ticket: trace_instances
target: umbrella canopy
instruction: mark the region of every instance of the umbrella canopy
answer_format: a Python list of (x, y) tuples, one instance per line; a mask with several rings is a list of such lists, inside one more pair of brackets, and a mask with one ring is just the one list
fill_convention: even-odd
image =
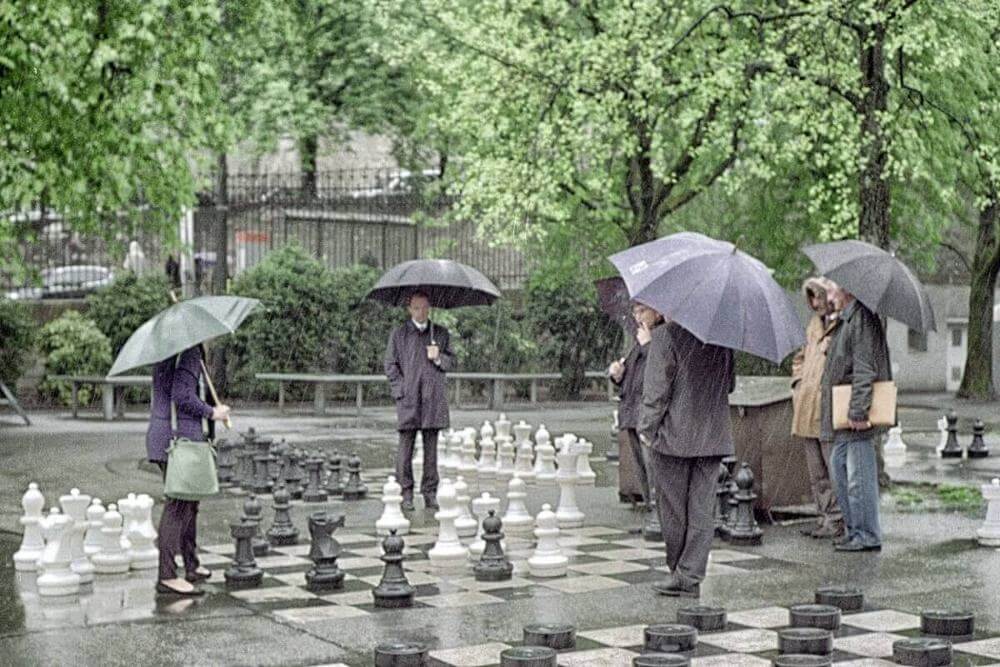
[(733, 244), (690, 232), (682, 232), (625, 250), (609, 258), (622, 275), (632, 298), (653, 308), (689, 331), (703, 342), (748, 352), (777, 363), (806, 342), (802, 325), (785, 291), (775, 282), (766, 266), (755, 258), (737, 249)]
[(595, 281), (599, 306), (600, 310), (621, 326), (631, 338), (635, 336), (637, 325), (631, 313), (631, 301), (626, 284), (620, 275)]
[(158, 362), (171, 357), (189, 348), (213, 338), (232, 333), (259, 304), (258, 299), (230, 296), (204, 296), (176, 303), (141, 325), (129, 338), (119, 353), (108, 375), (118, 375), (126, 371)]
[(924, 287), (910, 269), (893, 255), (871, 244), (857, 240), (845, 240), (808, 246), (802, 250), (815, 265), (820, 273), (832, 280), (854, 296), (871, 311), (880, 315), (898, 320), (912, 329), (922, 332), (936, 329), (934, 313)]
[(424, 259), (404, 262), (389, 269), (369, 292), (365, 298), (396, 306), (404, 306), (411, 294), (417, 291), (427, 294), (432, 307), (445, 309), (466, 306), (491, 305), (500, 295), (498, 288), (478, 270), (455, 261), (444, 259)]

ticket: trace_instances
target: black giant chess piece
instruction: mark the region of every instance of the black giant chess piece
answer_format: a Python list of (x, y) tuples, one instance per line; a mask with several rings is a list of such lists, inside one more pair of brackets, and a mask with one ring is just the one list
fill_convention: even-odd
[(307, 458), (305, 464), (308, 477), (308, 484), (306, 489), (303, 494), (303, 500), (310, 503), (321, 502), (326, 502), (329, 497), (321, 485), (321, 479), (323, 460), (319, 457), (314, 455)]
[(263, 454), (259, 452), (253, 455), (254, 469), (253, 479), (250, 490), (255, 494), (266, 494), (272, 492), (273, 486), (269, 473), (269, 467), (270, 455), (265, 453)]
[(726, 482), (727, 491), (726, 520), (722, 533), (724, 539), (735, 524), (738, 504), (735, 498), (735, 495), (738, 489), (735, 479), (739, 462), (735, 456), (723, 457), (722, 462), (727, 468), (728, 475)]
[(288, 454), (288, 464), (284, 474), (284, 483), (292, 500), (301, 500), (303, 495), (302, 482), (305, 476), (300, 464), (303, 455), (300, 450), (290, 450)]
[(989, 456), (989, 451), (984, 441), (985, 425), (979, 418), (974, 422), (973, 431), (973, 437), (968, 449), (968, 458), (983, 458)]
[(272, 445), (270, 454), (271, 458), (269, 462), (269, 476), (275, 488), (283, 481), (282, 473), (284, 468), (285, 456), (289, 446), (282, 440)]
[(246, 442), (237, 454), (237, 477), (239, 486), (245, 491), (250, 491), (253, 480), (253, 457), (255, 453), (255, 449), (253, 445)]
[(228, 439), (223, 438), (217, 440), (215, 447), (217, 455), (217, 477), (220, 484), (228, 484), (232, 481), (233, 473), (233, 452), (235, 447), (235, 443), (231, 443)]
[(729, 473), (725, 464), (720, 463), (717, 481), (714, 523), (716, 536), (723, 537), (726, 529), (726, 525), (729, 495), (728, 480)]
[(329, 457), (329, 475), (327, 479), (325, 488), (329, 496), (334, 497), (343, 495), (341, 456), (336, 450)]
[(253, 523), (258, 528), (252, 540), (252, 546), (254, 557), (262, 557), (267, 555), (270, 550), (270, 543), (262, 535), (262, 516), (263, 508), (261, 504), (254, 494), (250, 494), (244, 502), (243, 509), (245, 519)]
[(735, 482), (738, 489), (734, 497), (736, 504), (736, 518), (727, 536), (728, 542), (735, 545), (753, 546), (761, 544), (762, 532), (754, 516), (753, 504), (757, 496), (753, 491), (754, 477), (751, 469), (748, 463), (743, 462), (735, 477)]
[(380, 559), (385, 563), (383, 575), (380, 582), (373, 592), (375, 606), (381, 608), (400, 608), (412, 606), (415, 593), (415, 589), (407, 580), (403, 567), (403, 562), (405, 558), (403, 554), (404, 540), (397, 535), (397, 529), (391, 529), (389, 534), (382, 542), (383, 554)]
[(347, 466), (349, 477), (342, 494), (345, 501), (351, 501), (360, 500), (366, 497), (367, 493), (367, 488), (361, 479), (361, 463), (360, 459), (356, 454), (352, 454), (348, 461)]
[(281, 483), (274, 493), (274, 519), (271, 527), (267, 532), (269, 543), (275, 546), (284, 546), (297, 544), (299, 532), (295, 527), (290, 516), (290, 506), (291, 497), (285, 486)]
[(254, 556), (251, 542), (257, 531), (257, 526), (251, 521), (247, 521), (245, 517), (238, 521), (231, 522), (231, 535), (236, 541), (236, 548), (233, 563), (223, 574), (228, 588), (246, 588), (259, 586), (262, 582), (263, 572), (257, 565)]
[(501, 542), (504, 536), (502, 532), (502, 520), (496, 516), (495, 510), (489, 510), (488, 516), (482, 521), (482, 538), (486, 544), (479, 562), (474, 568), (475, 577), (477, 581), (503, 581), (512, 579), (513, 566), (504, 554)]
[(338, 528), (343, 526), (345, 519), (343, 515), (333, 516), (324, 511), (312, 513), (309, 517), (308, 523), (311, 539), (311, 548), (308, 556), (315, 566), (307, 572), (305, 576), (308, 590), (312, 592), (324, 592), (342, 588), (345, 574), (338, 566), (337, 562), (341, 549), (339, 544), (332, 536), (333, 532)]
[(957, 424), (958, 418), (956, 413), (953, 409), (946, 417), (947, 423), (947, 438), (945, 446), (941, 452), (941, 458), (961, 458), (963, 454), (963, 450), (958, 440), (957, 434), (958, 432)]

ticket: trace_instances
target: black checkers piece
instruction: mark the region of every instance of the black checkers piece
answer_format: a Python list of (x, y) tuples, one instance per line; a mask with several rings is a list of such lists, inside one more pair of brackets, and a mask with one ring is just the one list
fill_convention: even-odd
[(378, 645), (375, 649), (375, 667), (425, 667), (428, 663), (428, 650), (424, 645), (414, 642), (391, 642)]
[(825, 586), (815, 590), (815, 604), (829, 605), (837, 607), (844, 612), (862, 611), (864, 603), (864, 595), (861, 589), (845, 586)]
[(550, 624), (532, 624), (523, 627), (523, 642), (525, 646), (540, 646), (559, 650), (575, 648), (576, 643), (576, 629), (573, 625)]
[(974, 632), (974, 614), (964, 611), (942, 610), (926, 610), (921, 612), (921, 632), (926, 635), (948, 638), (971, 638)]
[(500, 654), (500, 667), (557, 667), (557, 652), (553, 648), (538, 646), (524, 646), (505, 649)]
[(772, 661), (773, 667), (828, 667), (832, 666), (832, 657), (828, 655), (790, 654), (776, 656)]
[(912, 667), (941, 667), (953, 664), (952, 646), (948, 641), (928, 638), (899, 639), (893, 643), (893, 661), (897, 664)]
[(690, 651), (696, 647), (698, 639), (698, 632), (696, 628), (686, 624), (660, 624), (646, 627), (644, 631), (644, 651), (668, 653)]
[(803, 604), (789, 607), (790, 627), (811, 627), (834, 631), (840, 628), (841, 620), (841, 608), (831, 605), (819, 604)]
[(723, 630), (726, 626), (727, 616), (725, 609), (718, 607), (714, 607), (698, 605), (679, 609), (676, 617), (677, 623), (694, 627), (700, 632), (707, 632)]
[(778, 648), (780, 654), (795, 654), (828, 655), (833, 652), (833, 634), (828, 630), (808, 627), (810, 628), (786, 628), (778, 631)]
[(632, 667), (689, 667), (691, 663), (689, 658), (683, 655), (668, 653), (652, 653), (638, 656), (632, 659)]

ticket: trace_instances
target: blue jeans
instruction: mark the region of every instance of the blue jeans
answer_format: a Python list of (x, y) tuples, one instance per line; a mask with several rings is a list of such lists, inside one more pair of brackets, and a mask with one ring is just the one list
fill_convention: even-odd
[(863, 432), (837, 431), (835, 435), (833, 451), (831, 457), (831, 473), (849, 539), (865, 546), (876, 546), (881, 544), (877, 464), (875, 446), (871, 434)]

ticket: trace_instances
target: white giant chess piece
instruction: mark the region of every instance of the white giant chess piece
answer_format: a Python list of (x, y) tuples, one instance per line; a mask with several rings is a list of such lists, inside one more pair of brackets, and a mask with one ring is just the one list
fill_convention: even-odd
[(552, 512), (550, 504), (544, 504), (536, 519), (537, 526), (534, 532), (537, 539), (537, 546), (534, 553), (528, 560), (529, 574), (534, 577), (558, 577), (567, 575), (568, 557), (564, 555), (558, 541), (560, 532), (556, 515)]
[(124, 522), (122, 531), (121, 542), (123, 548), (130, 553), (132, 546), (129, 537), (129, 533), (133, 531), (136, 520), (136, 513), (134, 509), (137, 501), (135, 493), (129, 493), (127, 497), (119, 499), (117, 503), (118, 508), (123, 517)]
[(151, 515), (154, 502), (152, 498), (145, 494), (139, 494), (132, 503), (133, 521), (128, 536), (131, 547), (129, 551), (131, 569), (140, 570), (156, 568), (158, 564), (159, 553), (154, 543), (157, 536), (156, 531), (153, 525)]
[(886, 468), (900, 468), (904, 466), (906, 457), (907, 447), (902, 439), (902, 427), (898, 425), (888, 430), (888, 437), (884, 445), (884, 459)]
[(528, 484), (535, 482), (535, 475), (533, 459), (534, 451), (530, 440), (522, 440), (516, 447), (516, 456), (514, 468), (514, 473)]
[(101, 550), (92, 556), (95, 572), (99, 574), (119, 574), (128, 572), (130, 565), (130, 556), (121, 546), (121, 537), (123, 522), (123, 517), (117, 510), (117, 506), (112, 503), (108, 507), (102, 518), (102, 527), (100, 532), (101, 540)]
[(495, 423), (496, 433), (496, 438), (498, 441), (503, 438), (510, 438), (512, 423), (507, 418), (506, 413), (501, 413)]
[(441, 509), (435, 513), (435, 518), (439, 523), (438, 539), (434, 545), (428, 552), (428, 557), (432, 566), (436, 568), (450, 568), (462, 566), (467, 558), (467, 550), (462, 544), (456, 531), (455, 522), (459, 514), (456, 493), (450, 479), (442, 479), (436, 496)]
[(981, 492), (984, 499), (988, 502), (986, 517), (982, 527), (977, 530), (977, 538), (980, 545), (992, 547), (1000, 547), (1000, 479), (994, 478), (990, 484), (981, 485)]
[(469, 546), (469, 559), (477, 559), (483, 554), (486, 544), (482, 537), (481, 525), (483, 520), (487, 517), (490, 510), (498, 513), (501, 499), (492, 497), (489, 492), (485, 492), (479, 497), (472, 500), (472, 510), (478, 519), (477, 526), (477, 535), (475, 539)]
[(535, 450), (536, 454), (535, 469), (534, 468), (536, 482), (541, 486), (551, 486), (555, 484), (557, 472), (555, 465), (555, 450), (550, 441), (549, 435), (543, 424), (536, 434), (536, 443)]
[(414, 481), (414, 491), (419, 493), (421, 490), (422, 478), (424, 465), (423, 440), (422, 432), (417, 430), (415, 437), (414, 449), (412, 463), (412, 470)]
[(384, 505), (384, 510), (381, 516), (376, 522), (375, 526), (377, 535), (384, 536), (389, 535), (391, 530), (395, 530), (398, 535), (404, 535), (409, 534), (410, 522), (401, 511), (402, 495), (402, 489), (394, 475), (389, 475), (386, 482), (383, 486), (383, 494), (381, 499)]
[(578, 528), (583, 526), (585, 517), (578, 507), (576, 499), (577, 465), (576, 460), (579, 455), (578, 443), (566, 442), (557, 457), (559, 464), (558, 472), (556, 479), (560, 487), (560, 497), (556, 515), (560, 529)]
[(525, 491), (525, 482), (516, 474), (508, 483), (507, 502), (507, 509), (502, 518), (503, 530), (509, 535), (513, 536), (530, 535), (534, 525), (534, 519), (527, 510), (525, 500), (527, 495)]
[(456, 496), (457, 505), (460, 513), (455, 522), (456, 531), (460, 538), (467, 539), (475, 537), (478, 531), (478, 523), (471, 513), (469, 507), (471, 499), (468, 486), (462, 476), (458, 476), (454, 485)]
[(515, 448), (509, 436), (498, 436), (498, 461), (496, 471), (498, 486), (505, 488), (514, 474), (515, 470)]
[(942, 416), (937, 422), (937, 425), (940, 437), (938, 446), (936, 448), (936, 453), (940, 454), (946, 446), (948, 438), (948, 422), (946, 416)]
[(99, 498), (93, 498), (90, 505), (86, 511), (86, 515), (88, 526), (84, 539), (83, 546), (85, 554), (89, 557), (91, 557), (100, 551), (102, 543), (101, 532), (103, 525), (103, 516), (105, 512), (102, 502)]
[(44, 519), (43, 511), (44, 503), (44, 496), (39, 490), (38, 483), (30, 482), (28, 489), (22, 497), (21, 503), (24, 513), (18, 522), (24, 527), (23, 538), (19, 549), (13, 556), (16, 571), (36, 572), (38, 562), (45, 550), (45, 542), (42, 531), (41, 523)]
[(468, 428), (463, 433), (463, 443), (460, 452), (460, 461), (458, 467), (458, 472), (464, 479), (469, 488), (470, 496), (478, 492), (478, 464), (475, 457), (476, 441), (475, 439), (476, 435), (475, 429)]
[(46, 545), (39, 562), (40, 573), (36, 582), (39, 595), (49, 597), (75, 595), (80, 592), (81, 579), (79, 574), (71, 570), (72, 556), (71, 547), (73, 527), (75, 523), (72, 518), (61, 513), (58, 508), (52, 507), (48, 516), (42, 520), (41, 525)]
[(483, 424), (479, 431), (480, 440), (484, 440), (488, 438), (492, 439), (495, 435), (495, 431), (491, 423), (487, 419)]
[(461, 463), (461, 454), (462, 438), (461, 434), (450, 428), (445, 438), (446, 445), (444, 457), (439, 460), (440, 476), (444, 477), (453, 478), (459, 474), (459, 467)]
[(59, 501), (63, 514), (71, 518), (74, 523), (70, 533), (71, 570), (79, 575), (81, 584), (93, 583), (94, 577), (94, 569), (84, 550), (84, 538), (89, 525), (87, 519), (87, 508), (91, 500), (91, 496), (80, 493), (79, 489), (73, 488), (68, 495), (61, 496)]
[(596, 474), (591, 467), (589, 457), (593, 450), (593, 444), (586, 440), (580, 440), (577, 444), (580, 454), (577, 460), (577, 485), (584, 486), (594, 486), (596, 481)]
[(492, 437), (486, 437), (480, 441), (480, 447), (481, 453), (477, 471), (478, 481), (478, 487), (480, 491), (495, 491), (496, 471), (497, 466), (496, 453), (496, 446)]

